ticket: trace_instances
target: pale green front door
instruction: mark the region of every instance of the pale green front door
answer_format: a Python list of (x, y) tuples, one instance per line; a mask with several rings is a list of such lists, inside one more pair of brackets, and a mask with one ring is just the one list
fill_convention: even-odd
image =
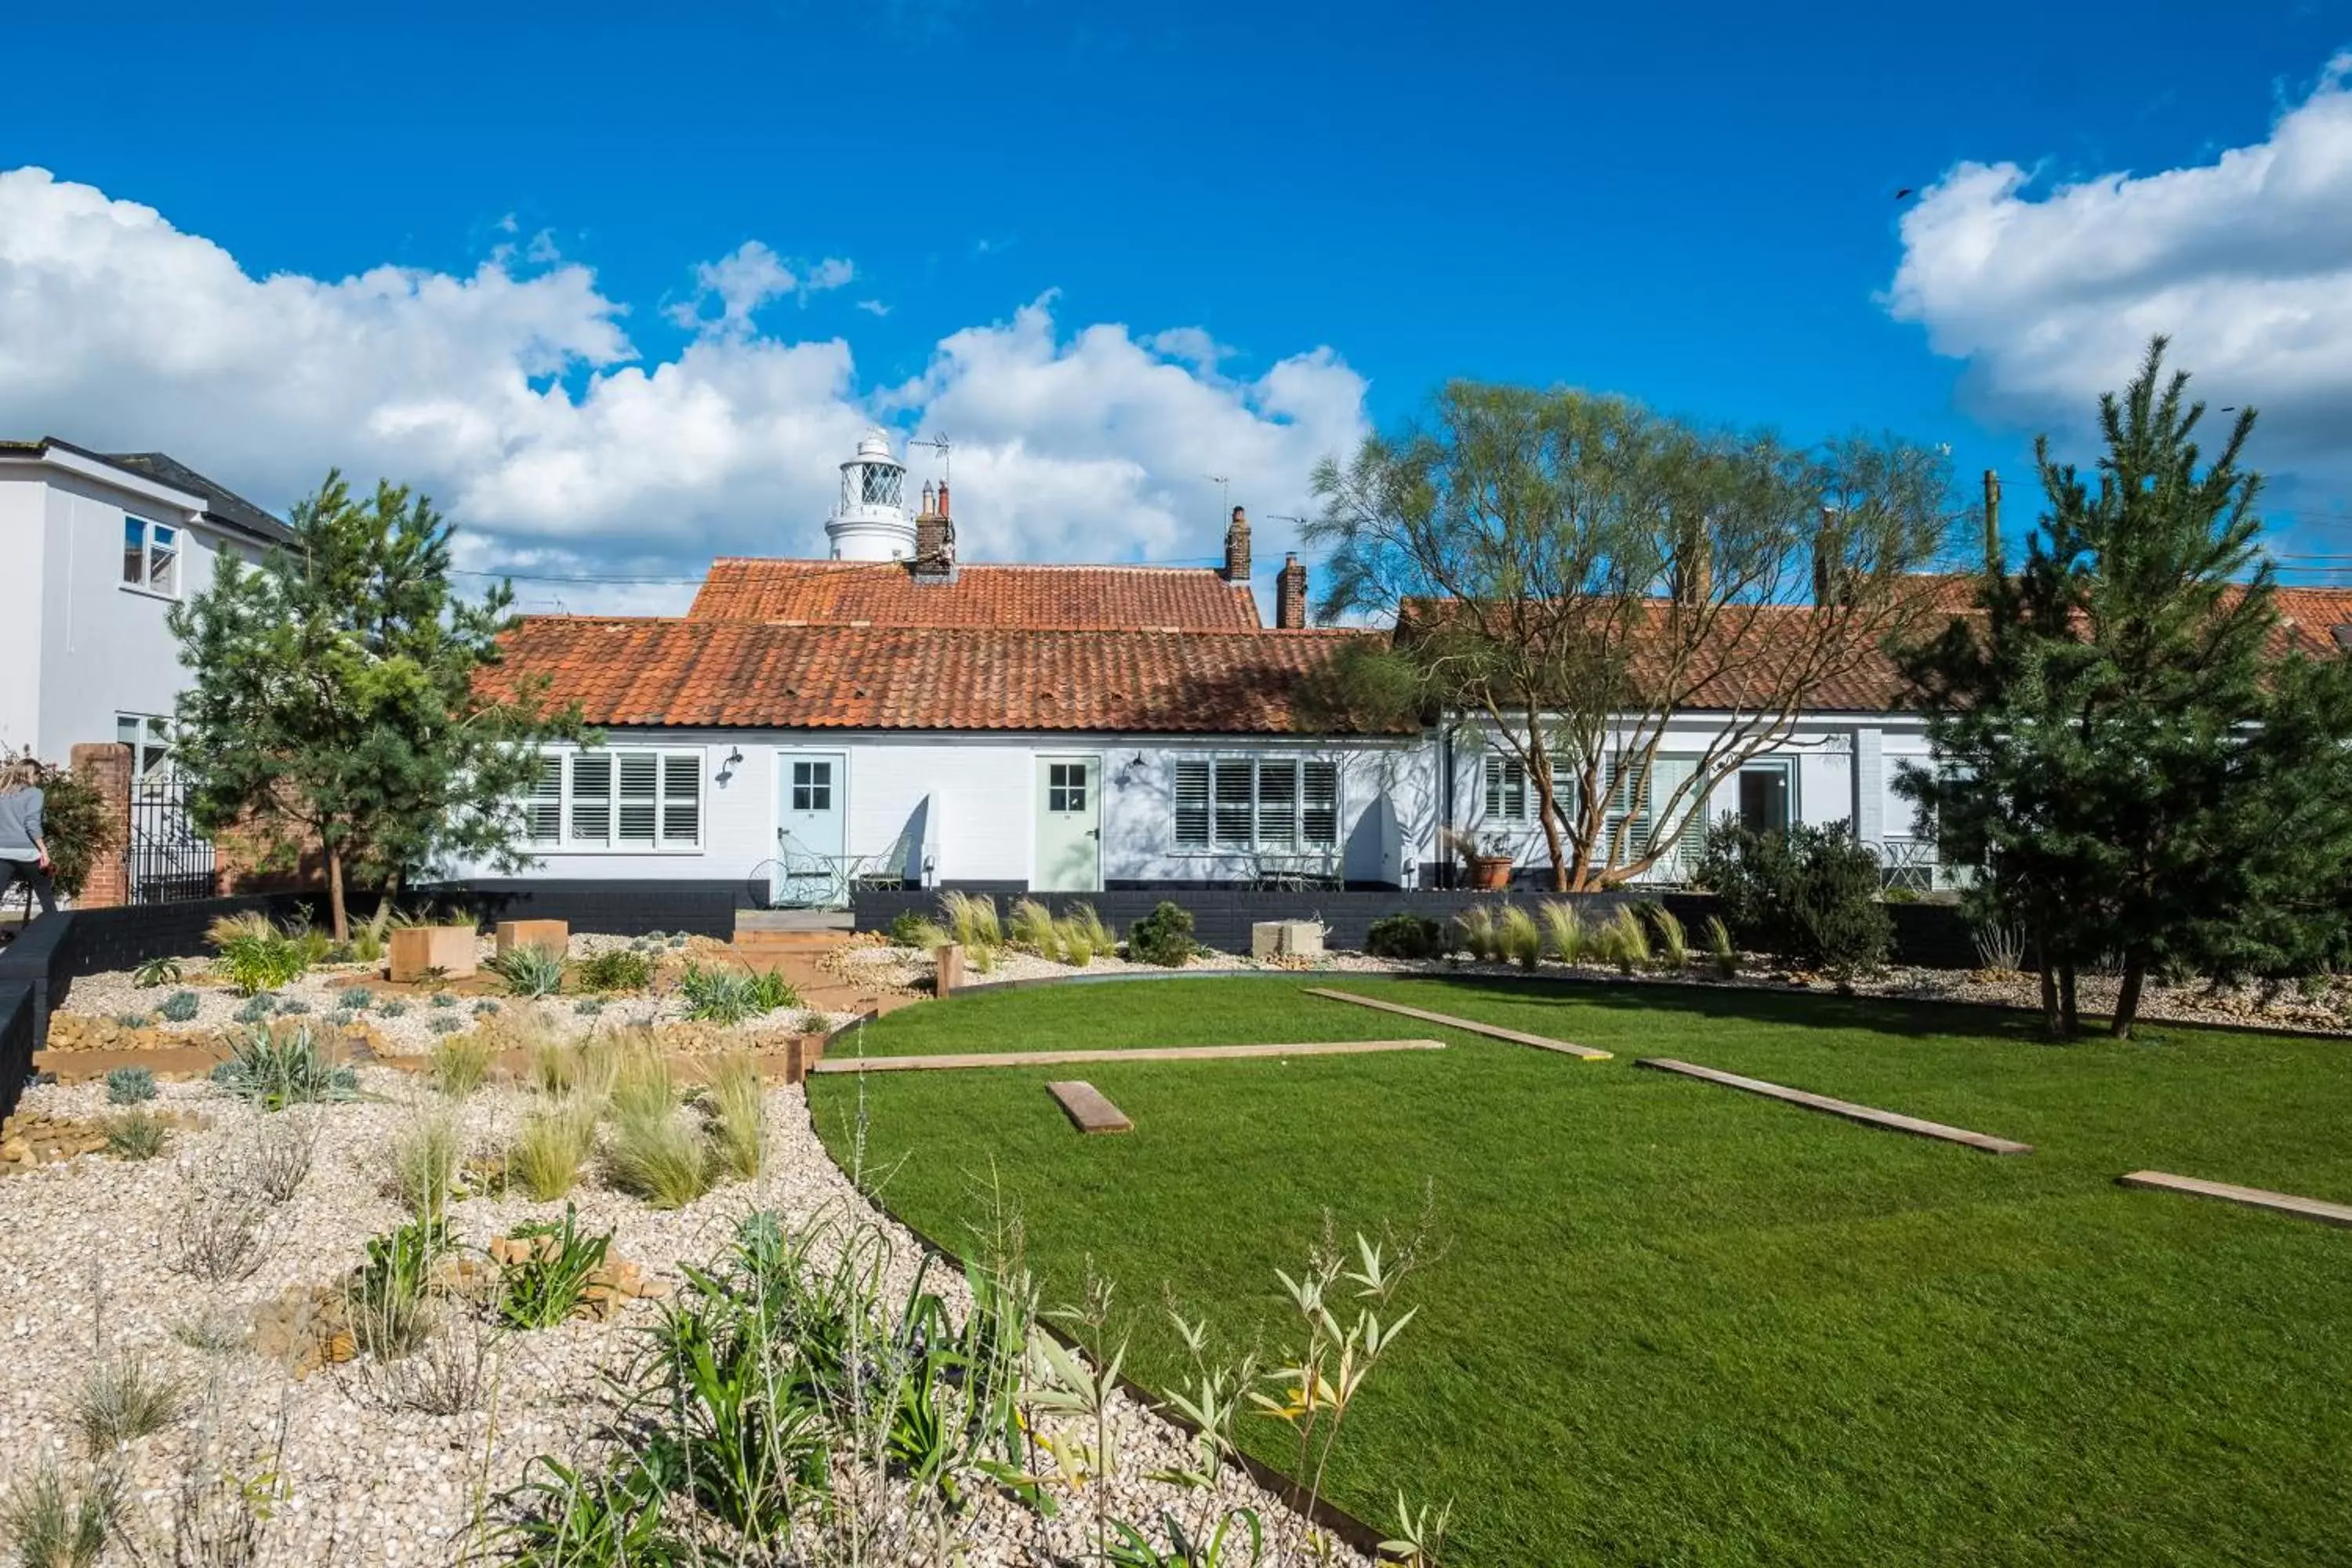
[(1036, 779), (1036, 872), (1032, 886), (1041, 891), (1095, 891), (1100, 887), (1100, 763), (1096, 757), (1038, 757)]

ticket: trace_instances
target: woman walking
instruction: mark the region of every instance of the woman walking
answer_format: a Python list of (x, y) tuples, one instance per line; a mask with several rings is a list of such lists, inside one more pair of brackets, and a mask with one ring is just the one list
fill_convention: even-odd
[(28, 884), (45, 913), (55, 913), (57, 909), (50, 872), (52, 861), (45, 840), (44, 793), (38, 786), (40, 772), (37, 763), (28, 755), (0, 765), (0, 907), (19, 879)]

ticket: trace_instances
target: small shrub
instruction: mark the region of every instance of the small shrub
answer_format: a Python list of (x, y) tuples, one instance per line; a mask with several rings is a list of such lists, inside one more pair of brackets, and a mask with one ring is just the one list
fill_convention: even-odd
[(1448, 945), (1444, 927), (1438, 921), (1424, 916), (1401, 911), (1375, 920), (1367, 930), (1365, 952), (1373, 956), (1410, 960), (1425, 960), (1442, 957)]
[(382, 1366), (380, 1386), (383, 1402), (391, 1409), (440, 1416), (459, 1415), (481, 1407), (486, 1391), (494, 1382), (499, 1332), (470, 1315), (460, 1315), (429, 1334), (410, 1352)]
[(108, 1102), (116, 1105), (132, 1105), (153, 1100), (157, 1097), (158, 1089), (152, 1069), (142, 1067), (124, 1067), (110, 1069), (105, 1078)]
[(396, 1138), (393, 1149), (393, 1180), (395, 1192), (411, 1214), (422, 1220), (436, 1220), (446, 1214), (459, 1162), (458, 1136), (455, 1122), (445, 1113), (422, 1114)]
[(500, 1004), (495, 1000), (486, 998), (476, 1001), (470, 1009), (474, 1016), (479, 1017), (494, 1016), (501, 1011)]
[(398, 998), (388, 998), (379, 1005), (376, 1010), (381, 1016), (387, 1018), (398, 1018), (405, 1016), (409, 1009), (407, 1003)]
[(242, 994), (249, 996), (278, 989), (306, 973), (312, 962), (308, 942), (284, 935), (257, 910), (217, 918), (208, 929), (208, 938), (219, 955), (215, 968)]
[(709, 1132), (714, 1156), (722, 1168), (741, 1181), (756, 1180), (763, 1167), (767, 1142), (762, 1086), (756, 1060), (747, 1053), (734, 1052), (721, 1058), (714, 1068), (703, 1103), (709, 1119)]
[(960, 890), (950, 890), (940, 900), (941, 919), (952, 941), (971, 948), (982, 947), (994, 948), (1003, 943), (1003, 931), (994, 902), (987, 895), (971, 895)]
[(1154, 910), (1130, 925), (1128, 942), (1129, 956), (1135, 961), (1171, 969), (1187, 965), (1199, 948), (1193, 935), (1194, 922), (1191, 912), (1172, 901), (1162, 900)]
[(113, 1021), (118, 1026), (128, 1029), (140, 1029), (148, 1027), (154, 1023), (154, 1016), (150, 1013), (127, 1011), (114, 1016)]
[(180, 983), (184, 976), (184, 969), (179, 960), (170, 957), (161, 957), (148, 960), (133, 972), (133, 984), (139, 988), (150, 989)]
[(338, 995), (334, 1004), (337, 1008), (353, 1012), (363, 1012), (371, 1006), (375, 999), (372, 990), (364, 986), (355, 986), (342, 990)]
[(1880, 967), (1893, 941), (1893, 926), (1881, 898), (1883, 875), (1876, 856), (1841, 824), (1824, 827), (1800, 824), (1782, 831), (1754, 831), (1728, 816), (1707, 835), (1697, 879), (1716, 893), (1735, 939), (1793, 964), (1817, 966), (1841, 978)]
[(2027, 948), (2027, 932), (2021, 923), (1986, 920), (1973, 924), (1972, 936), (1980, 968), (2001, 973), (2018, 973), (2023, 969)]
[(455, 1011), (436, 1013), (429, 1016), (426, 1021), (428, 1029), (436, 1036), (454, 1036), (466, 1029), (467, 1026), (466, 1019)]
[(1663, 973), (1678, 973), (1688, 967), (1689, 947), (1686, 931), (1682, 921), (1663, 905), (1651, 904), (1643, 910), (1655, 939), (1655, 965)]
[(332, 1062), (320, 1049), (307, 1026), (292, 1026), (274, 1030), (257, 1026), (246, 1030), (231, 1044), (232, 1058), (215, 1068), (212, 1080), (230, 1093), (274, 1111), (294, 1104), (351, 1100), (356, 1093), (356, 1074)]
[(299, 997), (288, 997), (278, 1002), (276, 1010), (280, 1016), (307, 1016), (312, 1010), (310, 1002)]
[(266, 995), (252, 997), (241, 1003), (232, 1015), (233, 1021), (242, 1025), (262, 1024), (274, 1015), (275, 1009), (271, 999)]
[(1538, 912), (1545, 946), (1564, 963), (1572, 965), (1580, 962), (1585, 955), (1587, 938), (1577, 905), (1565, 900), (1553, 900), (1542, 904)]
[(383, 935), (372, 922), (354, 929), (349, 945), (351, 962), (372, 965), (382, 963), (384, 948)]
[(607, 1173), (614, 1186), (637, 1196), (656, 1209), (677, 1209), (709, 1192), (715, 1179), (715, 1163), (701, 1131), (674, 1112), (618, 1116), (607, 1158)]
[(1005, 924), (1010, 944), (1015, 948), (1032, 952), (1050, 961), (1059, 958), (1060, 947), (1055, 919), (1045, 905), (1033, 898), (1024, 897), (1012, 906)]
[(261, 1227), (268, 1205), (261, 1196), (223, 1171), (184, 1174), (165, 1249), (165, 1265), (173, 1271), (216, 1284), (245, 1279), (257, 1268), (264, 1252)]
[(92, 1366), (75, 1398), (74, 1415), (88, 1453), (94, 1458), (104, 1458), (123, 1445), (163, 1430), (183, 1418), (188, 1405), (186, 1391), (177, 1380), (152, 1371), (140, 1354), (122, 1353), (108, 1356)]
[(1739, 970), (1740, 959), (1727, 925), (1720, 916), (1710, 916), (1705, 928), (1710, 963), (1717, 977), (1727, 980), (1736, 977)]
[(492, 959), (488, 966), (505, 983), (510, 994), (534, 999), (557, 994), (561, 989), (564, 974), (563, 958), (534, 944), (519, 945)]
[(1533, 914), (1515, 904), (1506, 906), (1497, 923), (1495, 941), (1499, 955), (1531, 972), (1538, 967), (1543, 954), (1544, 943), (1542, 932)]
[(601, 999), (593, 997), (585, 997), (574, 1002), (572, 1010), (576, 1016), (592, 1017), (601, 1015), (604, 1008), (604, 1003)]
[(86, 1486), (69, 1482), (53, 1461), (45, 1460), (39, 1468), (13, 1484), (0, 1510), (0, 1522), (24, 1568), (93, 1568), (122, 1521), (126, 1509), (125, 1471), (119, 1466), (99, 1465)]
[(614, 948), (593, 955), (574, 966), (573, 976), (583, 989), (599, 993), (646, 991), (653, 984), (653, 965), (644, 952)]
[(162, 1018), (169, 1022), (184, 1023), (193, 1021), (197, 1016), (201, 1005), (200, 999), (194, 992), (183, 990), (175, 993), (160, 1005), (157, 1010)]
[(170, 1125), (162, 1116), (142, 1107), (110, 1117), (106, 1123), (106, 1152), (120, 1159), (141, 1163), (162, 1153), (169, 1142)]
[(577, 1183), (580, 1170), (593, 1147), (598, 1109), (593, 1103), (573, 1100), (527, 1115), (506, 1161), (509, 1180), (520, 1187), (536, 1202), (549, 1202), (567, 1195)]
[(1500, 935), (1493, 910), (1486, 903), (1475, 904), (1456, 917), (1459, 945), (1467, 951), (1474, 960), (1480, 962), (1496, 962), (1500, 956)]
[(476, 1091), (485, 1082), (494, 1060), (491, 1044), (477, 1036), (459, 1038), (445, 1038), (436, 1045), (430, 1056), (428, 1070), (436, 1090), (451, 1100), (463, 1100)]
[(497, 1309), (499, 1319), (509, 1327), (528, 1331), (552, 1327), (564, 1321), (579, 1305), (593, 1273), (604, 1265), (613, 1237), (611, 1231), (587, 1237), (579, 1233), (575, 1206), (568, 1203), (562, 1222), (526, 1224), (509, 1233), (510, 1238), (534, 1244), (521, 1261), (502, 1263)]

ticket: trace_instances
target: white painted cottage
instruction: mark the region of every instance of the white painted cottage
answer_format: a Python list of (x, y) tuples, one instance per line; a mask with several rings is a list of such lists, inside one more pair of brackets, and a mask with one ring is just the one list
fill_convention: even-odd
[[(836, 902), (860, 883), (1071, 891), (1297, 881), (1387, 887), (1427, 885), (1448, 860), (1446, 829), (1504, 837), (1523, 868), (1548, 865), (1533, 798), (1518, 765), (1464, 721), (1394, 732), (1316, 731), (1300, 714), (1299, 690), (1349, 639), (1388, 633), (1306, 627), (1306, 570), (1292, 557), (1276, 574), (1276, 625), (1264, 626), (1252, 589), (1248, 520), (1236, 507), (1217, 568), (960, 563), (947, 489), (927, 487), (908, 514), (903, 469), (877, 435), (845, 464), (829, 560), (720, 559), (684, 617), (530, 616), (509, 642), (509, 670), (581, 707), (605, 737), (597, 749), (552, 751), (527, 814), (539, 878), (725, 883), (785, 903)], [(1863, 679), (1795, 719), (1771, 751), (1718, 782), (1705, 817), (1737, 812), (1759, 825), (1850, 821), (1898, 868), (1925, 863), (1891, 784), (1896, 760), (1927, 752), (1918, 719), (1888, 710), (1886, 680)], [(1696, 711), (1677, 718), (1662, 745), (1650, 792), (1660, 802), (1696, 764), (1722, 716)], [(1696, 848), (1695, 832), (1651, 874), (1675, 880)], [(1629, 797), (1622, 810), (1642, 837), (1646, 801)]]

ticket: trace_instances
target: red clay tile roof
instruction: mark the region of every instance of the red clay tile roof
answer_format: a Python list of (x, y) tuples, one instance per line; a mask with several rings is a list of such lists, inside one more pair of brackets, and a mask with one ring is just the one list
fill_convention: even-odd
[(715, 561), (688, 615), (690, 619), (899, 626), (988, 626), (1063, 629), (1244, 631), (1261, 627), (1256, 602), (1246, 584), (1230, 584), (1212, 569), (1186, 567), (977, 564), (962, 566), (952, 580), (918, 580), (904, 563), (724, 558)]
[(527, 616), (503, 642), (505, 660), (485, 684), (546, 677), (551, 703), (579, 702), (588, 722), (602, 726), (718, 726), (910, 730), (1007, 730), (1251, 734), (1294, 732), (1293, 700), (1301, 683), (1360, 633), (1319, 630), (1230, 633), (782, 626), (743, 620)]

